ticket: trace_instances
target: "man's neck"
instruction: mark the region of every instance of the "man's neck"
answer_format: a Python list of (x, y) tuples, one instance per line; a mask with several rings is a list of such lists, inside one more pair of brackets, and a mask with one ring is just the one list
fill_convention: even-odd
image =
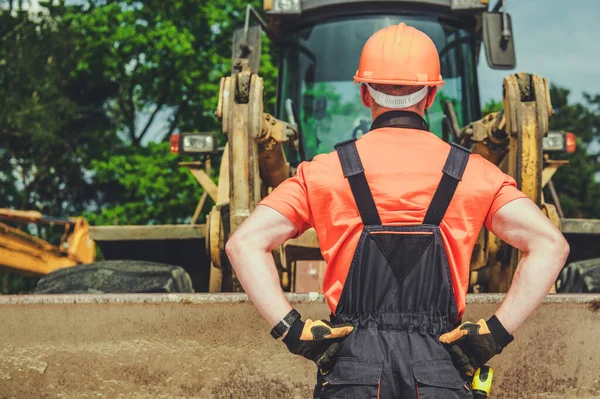
[(417, 105), (416, 106), (412, 106), (407, 108), (400, 109), (396, 109), (381, 107), (371, 108), (372, 114), (372, 121), (374, 121), (381, 115), (387, 112), (398, 111), (412, 112), (417, 114), (421, 116), (423, 119), (424, 115), (424, 109), (423, 109)]
[(383, 128), (403, 128), (420, 130), (429, 131), (429, 127), (423, 117), (417, 113), (412, 111), (408, 111), (404, 110), (391, 110), (378, 116), (372, 123), (371, 130)]

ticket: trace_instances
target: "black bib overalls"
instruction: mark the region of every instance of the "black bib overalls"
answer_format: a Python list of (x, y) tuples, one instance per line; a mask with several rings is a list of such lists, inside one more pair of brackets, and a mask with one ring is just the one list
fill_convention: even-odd
[[(472, 398), (469, 381), (463, 378), (453, 365), (448, 353), (437, 338), (457, 325), (458, 315), (446, 253), (443, 244), (439, 226), (468, 162), (469, 152), (461, 147), (453, 145), (443, 170), (443, 176), (433, 198), (422, 225), (402, 226), (382, 226), (354, 140), (336, 145), (344, 175), (348, 179), (356, 204), (364, 225), (336, 311), (333, 322), (352, 322), (356, 328), (346, 339), (335, 365), (327, 375), (319, 374), (314, 398), (347, 398), (366, 399), (419, 398), (423, 399)], [(426, 123), (417, 114), (401, 112), (388, 112), (377, 119), (371, 128), (386, 127), (404, 127), (428, 130)]]

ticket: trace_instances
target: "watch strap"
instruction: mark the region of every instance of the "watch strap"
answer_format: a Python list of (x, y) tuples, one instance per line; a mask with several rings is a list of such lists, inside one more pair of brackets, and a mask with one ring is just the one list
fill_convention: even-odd
[(505, 347), (515, 339), (505, 328), (494, 314), (491, 318), (486, 321), (488, 327), (492, 335), (496, 340), (503, 348)]
[(301, 317), (300, 313), (296, 309), (292, 309), (277, 325), (273, 327), (270, 333), (273, 338), (277, 339), (281, 337), (285, 332), (289, 328), (290, 328), (293, 323)]

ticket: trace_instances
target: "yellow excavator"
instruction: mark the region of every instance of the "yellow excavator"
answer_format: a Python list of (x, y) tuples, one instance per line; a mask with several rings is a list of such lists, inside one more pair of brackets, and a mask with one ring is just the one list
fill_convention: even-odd
[[(44, 216), (40, 212), (5, 209), (0, 209), (0, 268), (19, 275), (41, 277), (33, 294), (102, 293), (193, 292), (190, 276), (179, 266), (128, 259), (96, 262), (96, 243), (90, 238), (88, 222), (82, 217), (62, 218)], [(55, 245), (13, 226), (21, 226), (28, 224), (61, 226), (63, 230), (59, 244)]]
[[(45, 275), (57, 270), (82, 264), (93, 262), (96, 255), (95, 244), (89, 237), (89, 227), (87, 221), (81, 217), (64, 219), (45, 216), (36, 211), (21, 211), (2, 208), (0, 212), (0, 250), (0, 266), (9, 271), (24, 275), (39, 276)], [(62, 226), (64, 230), (59, 245), (53, 245), (48, 242), (2, 222), (24, 224), (49, 225), (49, 224)]]
[[(218, 187), (204, 187), (212, 192), (215, 205), (207, 219), (206, 232), (207, 250), (211, 258), (209, 291), (236, 291), (240, 289), (224, 254), (224, 243), (267, 193), (295, 172), (294, 166), (320, 153), (332, 151), (334, 143), (365, 134), (370, 128), (370, 114), (361, 104), (357, 89), (352, 80), (363, 44), (376, 30), (402, 21), (427, 33), (438, 47), (445, 86), (425, 116), (433, 133), (449, 141), (459, 142), (496, 164), (517, 181), (518, 187), (537, 203), (557, 226), (568, 226), (567, 232), (577, 235), (597, 234), (600, 226), (597, 221), (561, 220), (554, 204), (545, 202), (544, 188), (563, 161), (551, 160), (551, 152), (573, 150), (574, 136), (558, 132), (548, 132), (548, 120), (552, 114), (548, 82), (535, 74), (521, 73), (509, 75), (503, 82), (503, 110), (481, 118), (476, 68), (482, 43), (489, 66), (494, 68), (511, 69), (515, 67), (514, 38), (510, 19), (502, 0), (492, 6), (485, 0), (397, 0), (384, 2), (327, 0), (265, 0), (264, 7), (268, 23), (249, 5), (247, 10), (245, 26), (234, 33), (231, 76), (222, 78), (216, 115), (222, 122), (222, 133), (228, 139), (222, 153)], [(475, 292), (507, 292), (520, 254), (484, 229), (480, 234), (471, 262), (471, 289)], [(289, 241), (275, 252), (283, 288), (293, 291), (305, 272), (298, 266), (304, 261), (321, 259), (314, 230), (309, 230), (299, 238)], [(278, 47), (280, 58), (276, 108), (272, 114), (264, 112), (263, 81), (260, 75), (261, 28)], [(173, 152), (210, 155), (217, 152), (217, 140), (212, 134), (189, 133), (172, 136)], [(562, 274), (567, 279), (583, 279), (581, 273)], [(260, 26), (250, 26), (250, 17), (255, 18)]]

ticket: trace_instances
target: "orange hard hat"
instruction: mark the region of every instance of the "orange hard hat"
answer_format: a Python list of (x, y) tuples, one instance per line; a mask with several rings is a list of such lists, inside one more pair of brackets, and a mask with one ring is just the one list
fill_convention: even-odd
[(359, 67), (354, 78), (355, 82), (402, 85), (431, 86), (442, 86), (443, 82), (440, 72), (440, 64), (438, 52), (432, 40), (424, 33), (403, 23), (380, 30), (370, 37), (363, 48), (359, 63)]

